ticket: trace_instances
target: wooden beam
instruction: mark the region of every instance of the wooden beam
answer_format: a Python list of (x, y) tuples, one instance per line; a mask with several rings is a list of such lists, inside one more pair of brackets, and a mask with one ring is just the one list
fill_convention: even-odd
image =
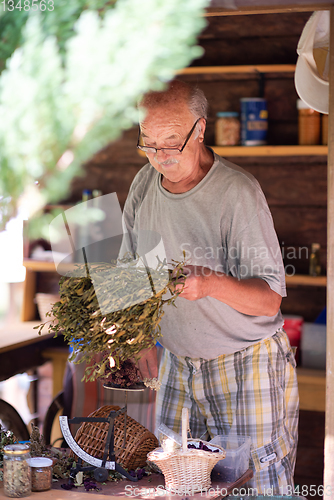
[(247, 65), (225, 66), (193, 66), (189, 67), (176, 71), (176, 74), (186, 75), (193, 74), (209, 74), (244, 73), (253, 73), (257, 74), (262, 73), (294, 73), (295, 69), (295, 64), (282, 64), (276, 65), (272, 64), (268, 65)]
[(330, 46), (329, 57), (330, 61), (329, 68), (329, 81), (333, 84), (329, 86), (329, 128), (328, 143), (329, 147), (328, 162), (328, 192), (327, 255), (327, 335), (326, 358), (326, 379), (327, 389), (325, 439), (324, 491), (324, 499), (328, 500), (333, 498), (334, 474), (334, 120), (334, 93), (333, 89), (334, 75), (334, 7), (330, 8)]
[(239, 5), (243, 2), (239, 2), (237, 7), (234, 9), (215, 6), (216, 7), (208, 7), (205, 12), (205, 17), (229, 16), (259, 14), (279, 13), (306, 12), (312, 12), (316, 10), (329, 10), (334, 4), (333, 0), (308, 3), (302, 0), (293, 2), (289, 5), (283, 5), (278, 1), (274, 2), (267, 2), (263, 1), (262, 4), (257, 2), (258, 5), (250, 6), (249, 5), (245, 6)]

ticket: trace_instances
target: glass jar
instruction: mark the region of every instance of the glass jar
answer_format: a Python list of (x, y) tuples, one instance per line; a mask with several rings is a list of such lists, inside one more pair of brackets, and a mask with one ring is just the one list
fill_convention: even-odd
[(19, 498), (31, 495), (31, 469), (28, 462), (30, 458), (30, 450), (28, 445), (22, 444), (12, 444), (4, 447), (3, 452), (3, 478), (4, 494), (8, 497)]
[(307, 106), (302, 100), (298, 99), (297, 101), (298, 117), (298, 141), (299, 145), (315, 145), (320, 144), (320, 113)]
[(328, 114), (323, 114), (322, 117), (322, 143), (323, 145), (327, 145), (328, 143)]
[(309, 262), (309, 274), (312, 276), (320, 276), (321, 272), (320, 255), (320, 244), (318, 243), (312, 243), (311, 248), (311, 252)]
[(32, 491), (45, 491), (51, 489), (52, 481), (52, 468), (53, 462), (50, 458), (44, 457), (34, 457), (27, 460), (31, 468), (31, 473)]
[(216, 115), (217, 118), (215, 124), (215, 144), (219, 146), (231, 146), (238, 145), (240, 140), (240, 122), (238, 118), (239, 114), (236, 112), (218, 112)]

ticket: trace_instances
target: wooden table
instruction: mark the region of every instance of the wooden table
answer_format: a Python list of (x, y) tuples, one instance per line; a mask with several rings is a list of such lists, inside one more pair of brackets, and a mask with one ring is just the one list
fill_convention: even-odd
[[(53, 361), (53, 375), (54, 387), (57, 383), (57, 391), (62, 381), (63, 367), (64, 363), (60, 364), (58, 359), (54, 362), (52, 354), (55, 350), (60, 349), (63, 353), (63, 357), (68, 355), (68, 346), (64, 343), (63, 336), (55, 338), (45, 329), (44, 333), (39, 335), (37, 329), (34, 329), (39, 323), (31, 321), (25, 322), (9, 322), (0, 326), (0, 381), (6, 380), (15, 375), (33, 370), (37, 367), (42, 365), (48, 360)], [(29, 439), (29, 433), (21, 417), (13, 407), (7, 402), (0, 400), (0, 418), (5, 419), (7, 427), (15, 432), (18, 438), (24, 440)], [(38, 378), (32, 382), (31, 388), (33, 411), (36, 426), (38, 422), (38, 392), (37, 390)], [(62, 374), (59, 374), (59, 366), (62, 370)]]
[[(187, 499), (192, 500), (202, 499), (211, 500), (222, 498), (232, 492), (234, 488), (239, 488), (249, 480), (253, 474), (250, 468), (245, 474), (234, 483), (212, 482), (211, 488), (207, 492), (197, 493), (190, 495), (171, 494), (164, 491), (164, 477), (160, 474), (153, 474), (142, 479), (137, 482), (133, 482), (126, 480), (114, 482), (109, 482), (105, 485), (101, 485), (102, 490), (98, 492), (92, 491), (86, 493), (83, 487), (70, 490), (65, 490), (61, 488), (62, 480), (53, 484), (52, 490), (42, 492), (33, 492), (28, 498), (44, 500), (89, 500), (105, 500), (107, 495), (110, 500), (129, 499), (142, 499), (179, 500), (183, 500)], [(0, 499), (6, 498), (3, 492), (3, 484), (1, 481), (0, 486)]]
[(62, 336), (53, 339), (53, 335), (48, 333), (46, 328), (42, 335), (38, 335), (38, 330), (33, 328), (39, 324), (35, 321), (11, 323), (0, 326), (0, 381), (5, 380), (19, 373), (23, 373), (45, 363), (48, 358), (44, 354), (47, 349), (60, 347), (67, 348)]

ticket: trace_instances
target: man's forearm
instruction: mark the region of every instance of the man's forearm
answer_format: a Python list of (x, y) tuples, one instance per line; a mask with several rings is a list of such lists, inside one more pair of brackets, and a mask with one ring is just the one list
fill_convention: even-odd
[(242, 313), (255, 316), (273, 316), (277, 314), (281, 304), (282, 297), (271, 289), (267, 282), (260, 278), (239, 279), (229, 276), (214, 273), (208, 284), (208, 295), (221, 301), (232, 307)]
[(220, 272), (213, 271), (209, 268), (198, 266), (187, 266), (185, 269), (186, 278), (183, 290), (180, 296), (188, 300), (197, 300), (201, 298), (209, 296), (221, 301), (240, 312), (244, 314), (255, 316), (272, 316), (276, 315), (280, 307), (282, 297), (271, 289), (266, 281), (260, 278), (238, 279)]

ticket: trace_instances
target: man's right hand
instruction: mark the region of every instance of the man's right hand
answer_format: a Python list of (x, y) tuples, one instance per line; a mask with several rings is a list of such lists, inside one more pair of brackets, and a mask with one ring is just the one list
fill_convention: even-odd
[(155, 346), (152, 348), (143, 349), (139, 354), (141, 358), (135, 363), (140, 372), (143, 379), (148, 377), (149, 379), (158, 377), (158, 366), (157, 347)]

